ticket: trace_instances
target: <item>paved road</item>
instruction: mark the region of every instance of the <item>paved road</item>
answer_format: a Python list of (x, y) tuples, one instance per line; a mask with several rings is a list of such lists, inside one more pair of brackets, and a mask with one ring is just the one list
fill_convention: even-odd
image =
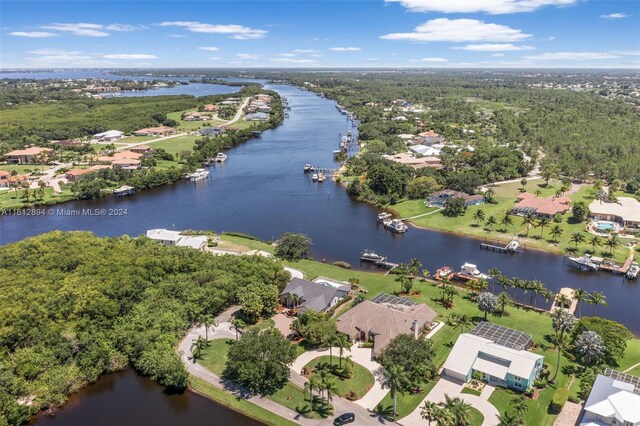
[[(191, 328), (177, 348), (183, 362), (190, 374), (215, 386), (226, 390), (282, 417), (303, 425), (315, 426), (332, 424), (333, 418), (321, 420), (304, 418), (294, 411), (263, 397), (249, 395), (237, 386), (224, 380), (191, 359), (190, 347), (194, 339), (204, 335), (204, 326)], [(332, 402), (335, 408), (336, 415), (346, 412), (352, 412), (356, 414), (356, 421), (353, 425), (376, 425), (389, 423), (370, 413), (365, 409), (351, 402), (335, 396)], [(235, 338), (235, 333), (229, 323), (223, 322), (209, 329), (209, 339)], [(291, 371), (290, 381), (300, 387), (304, 387), (306, 380), (295, 371)]]

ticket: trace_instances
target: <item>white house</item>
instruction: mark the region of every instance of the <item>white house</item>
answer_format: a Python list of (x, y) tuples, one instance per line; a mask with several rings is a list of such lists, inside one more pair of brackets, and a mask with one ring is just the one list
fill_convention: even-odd
[(115, 130), (110, 130), (105, 132), (104, 132), (93, 135), (93, 139), (98, 141), (105, 142), (109, 142), (120, 139), (124, 137), (124, 132)]
[(532, 353), (527, 350), (531, 345), (531, 337), (518, 331), (484, 321), (469, 333), (460, 334), (449, 356), (443, 366), (442, 374), (466, 383), (471, 380), (474, 372), (479, 372), (488, 383), (523, 391), (532, 386), (539, 372), (543, 366), (544, 356)]
[(190, 247), (197, 250), (204, 251), (208, 244), (208, 238), (205, 236), (196, 236), (182, 235), (177, 231), (173, 231), (165, 229), (153, 229), (147, 231), (146, 236), (151, 239), (161, 242), (164, 246), (171, 246)]
[(441, 153), (441, 148), (434, 146), (427, 146), (422, 144), (419, 144), (409, 147), (410, 150), (416, 153), (424, 156), (435, 157), (439, 157)]
[(580, 426), (586, 426), (619, 425), (624, 426), (640, 426), (640, 378), (635, 376), (607, 368), (604, 373), (597, 376), (589, 396), (584, 406), (584, 413)]

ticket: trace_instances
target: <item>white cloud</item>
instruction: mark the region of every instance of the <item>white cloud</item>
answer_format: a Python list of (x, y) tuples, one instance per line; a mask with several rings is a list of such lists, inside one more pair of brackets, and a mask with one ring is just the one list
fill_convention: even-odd
[(310, 64), (317, 63), (317, 61), (316, 60), (308, 59), (286, 58), (273, 58), (269, 61), (283, 63), (304, 64)]
[(369, 58), (365, 58), (365, 61), (371, 61), (373, 62), (381, 60), (379, 58), (371, 57)]
[(157, 55), (147, 54), (108, 54), (103, 56), (104, 58), (111, 59), (157, 59)]
[(359, 51), (362, 49), (358, 47), (332, 47), (328, 50), (340, 52), (350, 52)]
[(210, 60), (218, 60), (221, 58), (217, 57), (209, 57)]
[(532, 35), (522, 33), (521, 30), (516, 29), (500, 24), (486, 23), (480, 20), (468, 19), (457, 19), (439, 18), (428, 21), (416, 27), (413, 32), (407, 33), (393, 33), (381, 36), (382, 39), (393, 40), (403, 40), (421, 42), (441, 41), (456, 42), (490, 41), (497, 42), (508, 42), (519, 41), (530, 37)]
[(279, 55), (279, 56), (284, 57), (294, 57), (297, 55), (294, 53), (282, 53), (280, 54)]
[(490, 56), (495, 57), (503, 57), (506, 55), (502, 53), (494, 53)]
[(186, 36), (182, 34), (168, 34), (168, 37), (177, 38), (186, 38)]
[(522, 57), (527, 60), (540, 61), (552, 61), (557, 60), (580, 61), (598, 60), (607, 59), (614, 59), (619, 57), (618, 54), (611, 52), (549, 52), (538, 55), (526, 56)]
[(54, 49), (42, 48), (44, 49), (39, 49), (27, 52), (30, 54), (41, 55), (78, 55), (82, 54), (82, 52), (76, 51), (67, 51), (58, 49)]
[(160, 26), (169, 27), (180, 27), (192, 32), (212, 34), (225, 34), (230, 35), (231, 38), (242, 40), (251, 39), (257, 39), (265, 37), (268, 32), (265, 30), (256, 29), (239, 25), (224, 25), (203, 23), (195, 21), (166, 21), (159, 24)]
[(104, 31), (104, 26), (99, 24), (85, 23), (55, 23), (48, 25), (42, 26), (41, 28), (49, 30), (53, 30), (65, 32), (69, 32), (72, 34), (80, 36), (97, 37), (102, 37), (109, 36), (109, 33)]
[(623, 13), (612, 13), (610, 14), (604, 15), (600, 15), (600, 18), (607, 19), (620, 19), (625, 18), (631, 16)]
[(297, 54), (310, 54), (319, 53), (319, 50), (311, 49), (295, 49), (291, 52)]
[(83, 55), (62, 54), (58, 55), (53, 55), (39, 56), (35, 58), (27, 58), (34, 62), (39, 65), (60, 64), (71, 64), (84, 63), (93, 59), (91, 56)]
[(131, 25), (121, 24), (115, 23), (117, 24), (113, 24), (103, 27), (107, 30), (122, 32), (127, 32), (136, 30), (135, 29), (135, 27)]
[(37, 38), (46, 38), (58, 36), (56, 34), (48, 32), (32, 31), (31, 32), (15, 31), (17, 32), (13, 32), (9, 33), (9, 35), (22, 37)]
[(256, 54), (243, 53), (240, 53), (236, 54), (237, 57), (243, 59), (257, 59), (262, 55)]
[(536, 50), (533, 46), (522, 45), (506, 44), (492, 44), (489, 43), (485, 44), (471, 44), (464, 46), (455, 46), (451, 49), (474, 51), (513, 51)]
[(445, 58), (435, 57), (425, 57), (427, 58), (423, 58), (415, 60), (415, 61), (420, 62), (439, 63), (449, 62), (447, 61), (449, 60)]
[(492, 14), (504, 14), (522, 12), (530, 12), (546, 6), (567, 6), (576, 4), (579, 0), (384, 0), (387, 2), (397, 2), (411, 11), (416, 12), (466, 13), (473, 13), (482, 12)]
[(214, 52), (219, 51), (219, 47), (209, 46), (198, 47), (199, 50), (208, 51)]

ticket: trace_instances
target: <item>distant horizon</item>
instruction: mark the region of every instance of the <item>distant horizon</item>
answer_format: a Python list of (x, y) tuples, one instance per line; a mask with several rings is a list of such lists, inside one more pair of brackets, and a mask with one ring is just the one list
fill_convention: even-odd
[(348, 66), (342, 67), (305, 67), (301, 68), (285, 67), (183, 67), (159, 66), (157, 67), (65, 67), (17, 68), (0, 68), (0, 73), (23, 71), (51, 71), (64, 70), (68, 71), (79, 70), (103, 71), (110, 70), (218, 70), (227, 70), (234, 71), (253, 70), (296, 71), (304, 72), (309, 71), (338, 70), (358, 70), (362, 71), (391, 70), (434, 71), (477, 70), (493, 70), (516, 71), (539, 70), (586, 71), (631, 71), (640, 74), (640, 68), (594, 67), (480, 67), (403, 67), (399, 66), (373, 67)]

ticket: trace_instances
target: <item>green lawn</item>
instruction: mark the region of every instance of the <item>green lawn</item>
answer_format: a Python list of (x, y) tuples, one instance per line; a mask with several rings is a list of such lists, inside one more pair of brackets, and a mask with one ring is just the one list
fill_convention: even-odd
[[(427, 395), (433, 388), (437, 382), (437, 380), (433, 380), (424, 385), (423, 386), (422, 391), (415, 394), (405, 393), (404, 395), (399, 393), (397, 396), (397, 416), (396, 420), (402, 419), (413, 412), (422, 402)], [(383, 413), (388, 417), (392, 415), (393, 400), (389, 391), (379, 404)]]
[[(355, 363), (353, 367), (354, 376), (349, 379), (342, 379), (337, 376), (334, 376), (336, 380), (337, 394), (343, 397), (353, 390), (361, 399), (373, 385), (375, 381), (373, 374), (367, 369), (359, 364)], [(325, 355), (314, 359), (305, 366), (311, 371), (314, 370), (317, 364), (329, 363), (329, 356)], [(333, 356), (333, 365), (337, 365), (339, 361), (338, 356)]]
[(178, 137), (166, 139), (157, 142), (153, 142), (148, 145), (155, 149), (161, 148), (170, 153), (174, 155), (182, 151), (191, 151), (195, 145), (195, 140), (199, 138), (196, 136), (178, 136)]
[(279, 404), (298, 412), (305, 417), (320, 419), (330, 416), (333, 412), (333, 406), (326, 403), (322, 403), (318, 398), (314, 397), (313, 405), (313, 409), (311, 409), (311, 404), (308, 398), (308, 394), (302, 389), (290, 382), (288, 382), (286, 386), (274, 394), (267, 396), (267, 398)]
[[(12, 190), (4, 190), (0, 191), (0, 211), (8, 209), (13, 209), (26, 207), (34, 204), (33, 197), (30, 198), (30, 202), (26, 203), (22, 196), (23, 190), (19, 189), (18, 191)], [(45, 187), (45, 196), (43, 201), (38, 203), (45, 205), (50, 205), (71, 200), (73, 196), (70, 190), (66, 188), (63, 188), (63, 192), (57, 195), (51, 187)], [(33, 193), (33, 188), (29, 190)]]
[[(578, 253), (593, 252), (593, 247), (587, 243), (591, 235), (585, 231), (586, 223), (569, 223), (570, 213), (564, 215), (563, 220), (559, 225), (563, 228), (563, 233), (559, 238), (557, 244), (552, 241), (549, 231), (555, 223), (546, 226), (543, 230), (539, 228), (531, 228), (527, 234), (527, 229), (522, 223), (522, 217), (512, 216), (513, 224), (508, 226), (505, 231), (499, 222), (504, 213), (511, 210), (521, 187), (519, 183), (510, 183), (494, 187), (496, 204), (489, 203), (469, 207), (463, 216), (452, 218), (447, 217), (440, 213), (436, 213), (411, 220), (415, 225), (426, 228), (456, 233), (489, 240), (493, 242), (498, 241), (505, 244), (515, 235), (519, 235), (525, 248), (535, 248), (557, 253), (564, 253), (566, 248), (575, 246), (570, 240), (571, 234), (575, 232), (582, 232), (586, 238), (586, 242), (578, 245)], [(409, 200), (387, 207), (394, 211), (401, 217), (411, 217), (429, 212), (435, 209), (424, 206), (424, 200)], [(553, 196), (560, 186), (559, 182), (551, 181), (549, 187), (544, 187), (542, 180), (529, 181), (526, 187), (527, 192), (533, 192), (539, 188), (542, 197)], [(493, 215), (499, 223), (490, 230), (482, 226), (477, 226), (472, 217), (476, 210), (482, 210), (487, 218)], [(574, 202), (584, 201), (588, 204), (592, 201), (593, 188), (584, 187), (569, 196)], [(619, 246), (613, 254), (614, 259), (621, 264), (626, 259), (628, 252), (627, 247)], [(610, 256), (609, 249), (603, 246), (595, 248), (595, 254), (599, 256)]]
[(628, 371), (627, 370), (627, 374), (630, 374), (635, 376), (640, 377), (640, 366), (638, 366), (634, 368)]
[(253, 127), (255, 125), (256, 125), (261, 122), (255, 121), (247, 121), (243, 118), (242, 118), (237, 121), (229, 126), (232, 129), (238, 129), (240, 130)]
[(131, 136), (119, 140), (113, 145), (129, 144), (140, 143), (159, 138), (159, 136)]
[[(218, 119), (214, 119), (205, 121), (185, 121), (181, 119), (182, 113), (186, 112), (190, 112), (197, 111), (197, 109), (189, 109), (191, 110), (180, 111), (167, 114), (167, 118), (175, 120), (180, 124), (176, 127), (180, 131), (192, 130), (196, 130), (204, 127), (217, 126), (226, 122), (226, 121)], [(210, 113), (211, 115), (215, 115), (215, 113)]]
[(481, 391), (468, 387), (464, 387), (461, 393), (466, 394), (468, 394), (478, 396), (481, 394)]
[[(25, 174), (41, 170), (41, 166), (36, 164), (0, 164), (0, 170), (4, 171), (8, 171), (10, 172), (15, 171), (19, 174)], [(47, 167), (49, 166), (45, 166), (45, 168)]]
[(472, 415), (471, 419), (470, 426), (481, 426), (484, 420), (484, 417), (482, 413), (478, 410), (472, 407), (471, 410)]
[(271, 426), (293, 426), (298, 424), (277, 415), (242, 398), (238, 398), (234, 395), (199, 379), (194, 376), (190, 376), (189, 383), (189, 387), (198, 393), (208, 397), (233, 410), (240, 412), (245, 415), (258, 421)]
[(216, 374), (220, 376), (222, 375), (225, 368), (228, 357), (228, 353), (234, 340), (232, 339), (217, 339), (209, 341), (209, 346), (204, 348), (202, 357), (198, 362), (204, 367)]

